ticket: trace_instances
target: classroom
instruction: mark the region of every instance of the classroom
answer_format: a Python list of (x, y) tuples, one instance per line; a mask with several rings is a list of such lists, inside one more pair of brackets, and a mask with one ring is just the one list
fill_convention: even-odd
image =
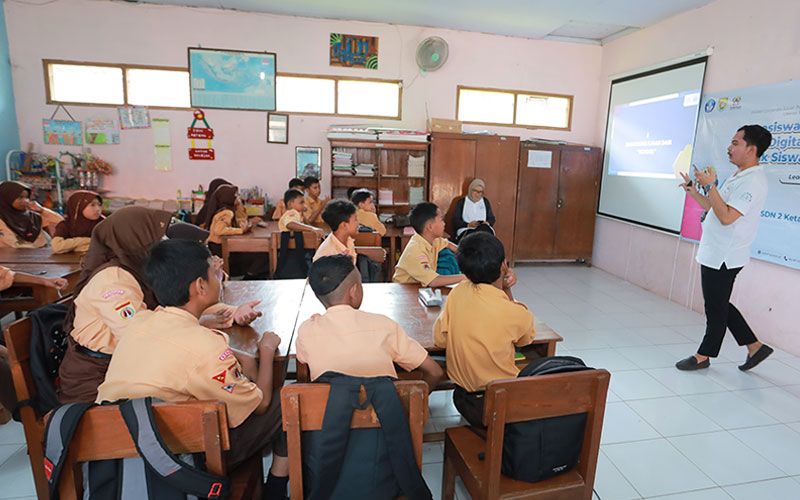
[(0, 0), (0, 264), (0, 499), (99, 498), (366, 499), (494, 498), (733, 500), (800, 499), (800, 339), (795, 316), (800, 274), (800, 80), (796, 0), (502, 0), (296, 2), (285, 0)]

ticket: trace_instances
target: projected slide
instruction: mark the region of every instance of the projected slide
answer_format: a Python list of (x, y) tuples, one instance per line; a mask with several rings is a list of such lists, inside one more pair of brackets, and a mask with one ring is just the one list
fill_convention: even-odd
[(608, 170), (609, 175), (619, 175), (658, 178), (676, 178), (679, 172), (688, 172), (690, 166), (695, 123), (700, 95), (699, 91), (693, 91), (674, 93), (636, 101), (616, 106), (613, 110), (612, 128), (609, 138), (610, 152)]

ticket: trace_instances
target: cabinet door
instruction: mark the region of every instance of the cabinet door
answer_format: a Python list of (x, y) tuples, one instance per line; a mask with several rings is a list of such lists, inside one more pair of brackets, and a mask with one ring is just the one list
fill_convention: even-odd
[(513, 251), (517, 182), (518, 173), (519, 137), (502, 137), (478, 140), (474, 176), (484, 180), (486, 184), (485, 196), (491, 204), (496, 220), (494, 228), (496, 236), (503, 242), (508, 260), (513, 260)]
[(429, 187), (429, 201), (437, 204), (442, 211), (446, 213), (446, 229), (448, 233), (453, 234), (452, 223), (452, 214), (454, 205), (457, 198), (463, 195), (467, 184), (472, 180), (475, 171), (476, 145), (475, 140), (443, 138), (434, 135), (432, 140), (430, 166)]
[(554, 257), (569, 259), (590, 259), (592, 254), (600, 169), (599, 154), (597, 149), (580, 149), (576, 148), (562, 151), (560, 162), (560, 173), (557, 205), (558, 209)]
[[(528, 260), (549, 259), (553, 257), (555, 239), (559, 175), (560, 151), (555, 148), (544, 145), (538, 145), (533, 148), (525, 147), (520, 149), (519, 161), (514, 256), (514, 260)], [(528, 152), (532, 149), (551, 152), (552, 156), (550, 168), (540, 168), (528, 167)]]

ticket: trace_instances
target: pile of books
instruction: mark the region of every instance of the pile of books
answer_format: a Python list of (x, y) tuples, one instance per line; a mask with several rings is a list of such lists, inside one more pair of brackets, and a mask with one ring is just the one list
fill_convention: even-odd
[(349, 139), (393, 141), (418, 142), (427, 142), (430, 134), (426, 132), (407, 129), (385, 127), (363, 124), (351, 124), (349, 125), (334, 125), (329, 128), (327, 135), (328, 139)]
[(360, 177), (374, 177), (376, 172), (376, 168), (374, 164), (359, 164), (354, 167), (354, 172), (355, 176)]
[(337, 176), (349, 176), (353, 175), (353, 163), (352, 154), (341, 150), (334, 150), (333, 154), (332, 171), (332, 175)]

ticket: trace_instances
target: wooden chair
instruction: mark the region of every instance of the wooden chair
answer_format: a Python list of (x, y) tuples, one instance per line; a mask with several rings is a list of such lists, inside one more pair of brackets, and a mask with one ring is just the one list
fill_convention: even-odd
[[(263, 238), (250, 238), (246, 237), (223, 237), (221, 245), (222, 251), (223, 266), (226, 273), (230, 274), (230, 267), (229, 262), (230, 258), (230, 254), (235, 252), (242, 253), (270, 253), (270, 263), (272, 259), (271, 248), (271, 243), (269, 239)], [(271, 273), (272, 275), (272, 268), (270, 268)]]
[[(154, 403), (153, 410), (157, 426), (167, 448), (175, 454), (188, 453), (204, 453), (206, 470), (212, 474), (225, 475), (223, 450), (230, 447), (225, 404), (218, 402), (196, 401), (179, 403)], [(100, 406), (88, 410), (79, 423), (69, 448), (58, 486), (59, 496), (62, 500), (75, 500), (83, 496), (83, 484), (80, 463), (91, 461), (133, 457), (140, 456), (128, 431), (118, 407)]]
[[(453, 500), (456, 475), (460, 476), (473, 499), (517, 498), (556, 499), (591, 499), (595, 477), (604, 412), (610, 374), (604, 369), (495, 381), (487, 385), (483, 422), (488, 427), (485, 441), (466, 426), (446, 429), (442, 489), (442, 499)], [(549, 479), (535, 483), (514, 480), (501, 474), (503, 439), (506, 424), (572, 414), (588, 413), (579, 463), (574, 469)], [(479, 460), (479, 453), (485, 453), (485, 460)]]
[[(280, 248), (281, 232), (276, 232), (271, 235), (269, 255), (270, 263), (270, 275), (273, 277), (277, 269), (278, 255)], [(302, 231), (304, 246), (305, 250), (313, 250), (319, 248), (321, 241), (320, 236), (313, 232), (307, 231)], [(289, 249), (295, 249), (296, 247), (293, 237), (289, 241)]]
[(374, 232), (359, 232), (354, 239), (356, 247), (381, 247), (381, 242), (382, 238), (378, 233)]
[[(294, 499), (303, 499), (303, 489), (301, 432), (321, 430), (330, 388), (329, 384), (295, 384), (286, 386), (281, 391), (281, 399), (283, 428), (286, 432), (289, 455), (290, 497)], [(428, 395), (426, 383), (416, 381), (397, 381), (395, 386), (409, 421), (413, 449), (418, 468), (422, 469), (422, 453), (423, 429), (428, 417)], [(379, 428), (380, 424), (374, 410), (371, 406), (364, 410), (355, 410), (350, 428)], [(365, 396), (363, 386), (361, 392), (362, 401)]]
[[(32, 322), (29, 316), (15, 321), (8, 326), (4, 333), (12, 379), (18, 401), (31, 401), (36, 397), (37, 391), (32, 375), (30, 364), (30, 349), (32, 329)], [(48, 498), (47, 480), (43, 469), (43, 449), (42, 445), (44, 427), (43, 416), (38, 414), (31, 405), (20, 405), (19, 412), (24, 432), (36, 490), (38, 498), (43, 499)], [(58, 303), (70, 303), (73, 297), (66, 297)]]

